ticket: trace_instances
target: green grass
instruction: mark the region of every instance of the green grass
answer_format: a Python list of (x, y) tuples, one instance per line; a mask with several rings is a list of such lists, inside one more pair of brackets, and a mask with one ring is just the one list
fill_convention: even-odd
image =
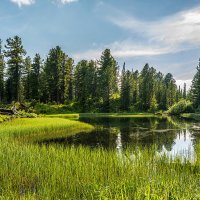
[(43, 146), (31, 143), (36, 141), (48, 138), (63, 137), (74, 134), (81, 131), (89, 131), (93, 129), (91, 125), (67, 119), (57, 118), (34, 118), (32, 119), (16, 119), (10, 122), (4, 122), (0, 126), (0, 199), (70, 199), (74, 200), (85, 199), (114, 199), (118, 200), (141, 199), (165, 200), (172, 199), (200, 199), (199, 186), (200, 188), (200, 146), (196, 147), (197, 161), (192, 163), (178, 159), (173, 160), (165, 156), (162, 157), (155, 153), (156, 147), (149, 149), (134, 150), (130, 147), (121, 155), (115, 150), (91, 149), (82, 146), (76, 147), (67, 147), (55, 145)]
[(150, 113), (81, 113), (77, 114), (77, 113), (72, 114), (66, 113), (68, 114), (50, 114), (46, 115), (46, 117), (50, 117), (54, 118), (54, 117), (58, 118), (59, 116), (59, 118), (74, 119), (78, 119), (80, 117), (89, 117), (89, 118), (93, 117), (97, 118), (95, 117), (109, 117), (122, 118), (127, 117), (136, 118), (153, 117), (155, 117), (155, 115)]
[(44, 117), (57, 118), (72, 119), (79, 119), (79, 114), (49, 114), (51, 115), (47, 115)]
[(29, 119), (25, 118), (23, 119), (16, 119), (9, 122), (2, 123), (0, 127), (0, 133), (1, 137), (6, 137), (18, 139), (33, 142), (45, 139), (49, 139), (58, 138), (69, 136), (75, 134), (75, 133), (91, 131), (94, 127), (90, 125), (85, 123), (65, 119), (57, 118), (37, 118)]
[(4, 115), (0, 115), (0, 123), (6, 121), (10, 120), (11, 118), (11, 116)]
[(115, 152), (117, 151), (105, 151), (101, 149), (92, 150), (84, 147), (75, 148), (71, 147), (66, 148), (50, 146), (51, 147), (41, 147), (29, 144), (21, 145), (4, 140), (0, 142), (0, 161), (1, 159), (0, 172), (1, 186), (0, 195), (1, 199), (75, 199), (140, 199), (200, 199), (199, 189), (200, 183), (199, 179), (200, 173), (200, 164), (198, 160), (195, 164), (186, 163), (182, 164), (180, 160), (171, 161), (166, 157), (160, 157), (154, 154), (154, 149), (140, 151), (140, 154), (131, 150), (127, 150), (123, 158)]

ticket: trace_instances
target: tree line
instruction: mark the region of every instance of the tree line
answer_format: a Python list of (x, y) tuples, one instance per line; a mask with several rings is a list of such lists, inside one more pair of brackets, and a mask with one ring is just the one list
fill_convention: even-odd
[[(14, 101), (24, 102), (22, 101), (63, 104), (72, 105), (82, 112), (100, 111), (104, 112), (129, 111), (127, 112), (140, 111), (149, 111), (154, 112), (157, 110), (166, 110), (175, 103), (183, 98), (187, 99), (186, 84), (184, 84), (184, 90), (176, 86), (176, 82), (171, 73), (165, 75), (146, 64), (141, 71), (127, 70), (124, 62), (121, 72), (116, 60), (112, 55), (109, 49), (104, 50), (99, 60), (82, 60), (75, 65), (74, 60), (71, 58), (58, 46), (50, 50), (44, 61), (38, 53), (32, 59), (26, 55), (26, 51), (23, 46), (21, 38), (17, 36), (6, 39), (6, 43), (3, 47), (2, 41), (0, 41), (0, 101), (4, 103), (10, 103)], [(190, 96), (194, 96), (195, 92), (195, 88), (200, 88), (200, 67), (198, 67), (198, 75), (195, 76), (195, 80), (199, 78), (198, 87), (193, 82), (193, 89), (190, 90)], [(195, 101), (200, 102), (200, 92), (195, 97)]]

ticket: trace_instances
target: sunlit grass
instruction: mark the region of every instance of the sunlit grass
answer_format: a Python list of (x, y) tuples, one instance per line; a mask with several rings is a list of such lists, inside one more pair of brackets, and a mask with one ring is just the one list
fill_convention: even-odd
[(34, 142), (34, 141), (38, 141), (44, 139), (48, 139), (64, 137), (72, 135), (79, 132), (85, 132), (93, 130), (93, 126), (88, 124), (76, 121), (58, 118), (34, 118), (32, 119), (17, 119), (13, 120), (10, 122), (5, 122), (0, 125), (0, 134), (1, 138), (2, 136), (29, 141)]
[(76, 121), (59, 118), (35, 118), (33, 119), (18, 119), (0, 124), (0, 199), (98, 199), (153, 199), (157, 200), (180, 199), (200, 199), (199, 189), (200, 185), (200, 159), (199, 161), (200, 149), (198, 145), (196, 150), (197, 156), (197, 161), (191, 163), (178, 158), (173, 160), (166, 156), (161, 156), (155, 152), (156, 148), (136, 150), (132, 148), (127, 148), (121, 155), (117, 150), (91, 149), (83, 146), (75, 147), (67, 147), (56, 145), (43, 146), (32, 143), (43, 139), (63, 137), (84, 131), (92, 131), (94, 126)]
[(4, 140), (0, 142), (0, 162), (1, 160), (0, 171), (1, 187), (0, 196), (3, 198), (20, 199), (18, 198), (33, 199), (200, 199), (199, 188), (200, 163), (191, 164), (188, 162), (182, 164), (179, 159), (172, 162), (168, 157), (160, 157), (154, 153), (154, 149), (140, 151), (140, 154), (129, 149), (121, 157), (115, 150), (107, 151), (100, 149), (93, 150), (81, 146), (77, 148), (69, 147), (65, 148), (57, 146), (41, 147), (34, 145), (27, 144), (21, 145)]
[(46, 117), (54, 118), (58, 118), (71, 119), (78, 119), (79, 118), (79, 114), (49, 114), (51, 115), (46, 115)]

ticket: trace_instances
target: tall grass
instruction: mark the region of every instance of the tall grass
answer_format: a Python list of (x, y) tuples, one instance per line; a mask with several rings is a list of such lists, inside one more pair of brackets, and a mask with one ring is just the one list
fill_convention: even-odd
[[(71, 120), (56, 118), (37, 118), (35, 119), (16, 119), (11, 122), (1, 123), (0, 129), (0, 199), (72, 199), (76, 200), (83, 199), (155, 199), (183, 199), (200, 199), (199, 186), (200, 188), (200, 162), (199, 157), (200, 153), (200, 149), (197, 145), (197, 161), (193, 163), (187, 161), (183, 162), (180, 158), (173, 160), (166, 156), (161, 156), (155, 153), (155, 148), (136, 150), (128, 148), (120, 155), (116, 150), (92, 149), (80, 146), (78, 147), (65, 147), (56, 145), (48, 146), (41, 146), (30, 143), (44, 138), (61, 137), (85, 130), (89, 131), (94, 128), (90, 125)], [(27, 142), (17, 142), (25, 140)]]
[(193, 165), (186, 161), (183, 165), (179, 159), (172, 162), (168, 157), (160, 157), (154, 154), (154, 149), (140, 151), (140, 155), (130, 149), (126, 150), (124, 156), (120, 157), (114, 150), (108, 151), (101, 149), (92, 150), (81, 146), (77, 148), (69, 147), (65, 148), (53, 146), (47, 147), (28, 144), (20, 145), (15, 142), (11, 143), (2, 139), (0, 142), (0, 159), (1, 163), (0, 168), (0, 198), (4, 199), (17, 199), (21, 198), (28, 199), (117, 199), (200, 199), (199, 189), (200, 183), (199, 178), (200, 172), (199, 168), (200, 164), (198, 161)]
[(93, 130), (93, 126), (88, 124), (76, 121), (58, 118), (37, 118), (29, 119), (25, 118), (23, 119), (16, 119), (10, 122), (5, 122), (0, 125), (0, 137), (6, 137), (15, 138), (32, 142), (44, 139), (50, 139), (64, 137), (72, 135), (79, 132), (85, 132)]

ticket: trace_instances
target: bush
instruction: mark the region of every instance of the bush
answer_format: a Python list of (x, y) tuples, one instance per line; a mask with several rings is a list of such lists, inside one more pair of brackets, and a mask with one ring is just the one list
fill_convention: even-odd
[(37, 114), (33, 113), (29, 113), (24, 111), (23, 109), (22, 111), (18, 111), (17, 117), (22, 118), (37, 118)]
[(171, 106), (167, 112), (168, 114), (175, 115), (179, 115), (183, 113), (189, 113), (194, 112), (194, 110), (191, 102), (183, 99), (181, 100), (177, 103), (175, 103), (172, 107)]
[(52, 105), (40, 103), (37, 103), (34, 107), (34, 112), (36, 112), (38, 114), (62, 114), (69, 113), (73, 112), (74, 108), (74, 105), (72, 104), (66, 105), (60, 104)]

